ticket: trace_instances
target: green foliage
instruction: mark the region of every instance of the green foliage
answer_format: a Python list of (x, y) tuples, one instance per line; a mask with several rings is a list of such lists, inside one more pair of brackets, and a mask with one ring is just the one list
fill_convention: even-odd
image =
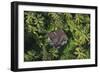
[[(24, 55), (24, 61), (33, 61), (50, 60), (58, 60), (62, 59), (66, 60), (73, 59), (86, 59), (90, 58), (90, 15), (88, 14), (71, 13), (64, 13), (48, 12), (39, 12), (25, 11), (24, 14), (24, 50), (25, 48)], [(55, 31), (58, 30), (63, 30), (66, 34), (68, 38), (67, 44), (66, 44), (62, 47), (58, 49), (56, 48), (51, 47), (48, 40), (48, 35), (46, 35), (50, 32)]]
[(78, 46), (75, 50), (74, 54), (77, 56), (77, 59), (82, 59), (86, 58), (86, 54), (85, 53), (84, 54), (85, 50), (79, 47)]
[(48, 57), (49, 55), (48, 59), (51, 60), (56, 60), (58, 57), (58, 50), (54, 48), (51, 48), (48, 52)]
[(39, 61), (40, 59), (39, 58), (42, 56), (39, 54), (35, 54), (38, 52), (36, 52), (32, 49), (30, 50), (28, 50), (24, 55), (25, 62), (26, 61), (34, 61), (38, 59)]

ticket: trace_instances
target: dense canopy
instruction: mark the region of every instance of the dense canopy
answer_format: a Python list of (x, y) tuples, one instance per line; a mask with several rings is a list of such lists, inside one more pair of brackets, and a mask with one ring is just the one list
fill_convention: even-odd
[[(63, 60), (80, 59), (86, 59), (90, 58), (90, 15), (88, 14), (73, 13), (69, 13), (51, 12), (40, 12), (28, 11), (24, 11), (24, 61), (35, 61), (52, 60)], [(65, 44), (59, 48), (54, 47), (50, 45), (50, 43), (48, 39), (48, 33), (57, 31), (61, 30), (66, 34), (67, 38), (67, 44)]]

